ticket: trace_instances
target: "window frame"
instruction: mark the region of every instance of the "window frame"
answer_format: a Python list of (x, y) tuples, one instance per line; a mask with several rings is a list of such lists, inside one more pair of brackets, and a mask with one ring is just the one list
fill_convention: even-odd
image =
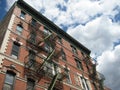
[(29, 63), (30, 67), (34, 69), (36, 58), (36, 53), (34, 51), (30, 50), (29, 51)]
[(72, 83), (71, 79), (70, 72), (67, 68), (65, 71), (66, 75), (66, 82), (70, 84)]
[(17, 34), (21, 35), (23, 30), (23, 26), (21, 24), (17, 24), (16, 29)]
[(55, 75), (55, 73), (56, 75), (58, 71), (58, 67), (54, 62), (50, 61), (48, 62), (46, 62), (44, 68), (43, 68), (46, 74), (48, 74), (47, 77), (49, 75), (51, 77)]
[[(33, 79), (29, 78), (27, 78), (27, 85), (26, 89), (29, 90), (33, 90), (34, 90), (35, 86), (35, 81)], [(31, 88), (30, 83), (31, 85), (31, 81), (33, 85), (32, 88), (32, 89)], [(29, 83), (28, 84), (28, 82), (29, 82)], [(29, 88), (30, 86), (30, 89)]]
[(71, 44), (72, 52), (73, 54), (78, 55), (78, 53), (77, 48), (72, 45)]
[(37, 35), (35, 31), (31, 31), (33, 32), (30, 32), (30, 39), (29, 37), (30, 42), (35, 44), (36, 43), (36, 39)]
[(86, 90), (90, 90), (89, 83), (88, 85), (87, 78), (86, 80), (83, 76), (79, 76), (81, 87), (82, 85), (82, 88)]
[(31, 25), (36, 26), (37, 22), (34, 18), (32, 18), (31, 23)]
[[(19, 58), (20, 48), (20, 44), (16, 41), (14, 41), (12, 46), (11, 55), (12, 56), (17, 59)], [(17, 49), (18, 50), (15, 49), (16, 47)]]
[(23, 11), (21, 11), (20, 16), (21, 19), (25, 19), (25, 17), (26, 13)]
[(79, 59), (75, 58), (76, 65), (78, 69), (83, 70), (84, 70), (83, 67), (82, 63)]
[(51, 53), (54, 48), (50, 42), (49, 41), (45, 41), (44, 48), (44, 49), (47, 53)]
[[(7, 87), (4, 85), (7, 85), (11, 87), (10, 90), (13, 90), (15, 81), (16, 74), (15, 73), (11, 71), (7, 71), (6, 74), (4, 81), (3, 90), (7, 90), (5, 88)], [(13, 80), (12, 78), (12, 83), (6, 82), (6, 80), (11, 80), (7, 78), (10, 78), (12, 76)], [(9, 75), (9, 76), (8, 77), (8, 75)]]
[(63, 49), (61, 49), (61, 52), (62, 56), (61, 54), (62, 60), (66, 60), (64, 61), (68, 60), (66, 59), (66, 55)]
[(62, 42), (62, 38), (60, 37), (58, 37), (58, 43), (63, 44)]
[(43, 31), (43, 32), (45, 36), (50, 35), (53, 33), (48, 29), (45, 27)]

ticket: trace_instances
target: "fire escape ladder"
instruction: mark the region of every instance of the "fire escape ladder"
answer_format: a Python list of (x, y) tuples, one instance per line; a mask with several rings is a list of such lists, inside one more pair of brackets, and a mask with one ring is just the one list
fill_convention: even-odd
[(59, 73), (57, 73), (53, 78), (51, 82), (49, 88), (48, 86), (48, 90), (53, 90), (54, 87), (57, 80), (59, 76)]
[(44, 59), (44, 61), (37, 70), (38, 74), (39, 72), (43, 67), (48, 60), (50, 60), (50, 59), (54, 53), (55, 51), (55, 49), (53, 49), (51, 53), (48, 55), (46, 59)]
[(49, 35), (48, 35), (42, 40), (37, 43), (38, 45), (42, 42), (43, 42), (49, 38), (52, 34), (51, 34)]

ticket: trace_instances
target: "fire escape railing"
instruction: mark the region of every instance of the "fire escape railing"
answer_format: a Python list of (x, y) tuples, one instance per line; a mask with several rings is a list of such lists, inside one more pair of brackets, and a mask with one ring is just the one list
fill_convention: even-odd
[[(48, 56), (43, 60), (42, 58), (37, 59), (39, 58), (36, 59), (36, 58), (33, 59), (29, 58), (29, 54), (25, 59), (25, 73), (27, 76), (31, 76), (30, 77), (39, 81), (40, 79), (40, 78), (44, 77), (46, 73), (49, 73), (45, 71), (44, 68), (47, 62), (53, 60), (51, 59), (58, 60), (59, 55), (60, 57), (61, 50), (57, 48), (56, 49), (56, 45), (57, 35), (55, 33), (51, 33), (51, 34), (44, 35), (44, 32), (39, 30), (38, 31), (35, 31), (36, 32), (35, 41), (36, 42), (33, 42), (29, 39), (31, 39), (31, 36), (29, 35), (27, 40), (27, 44), (29, 48), (30, 47), (32, 51), (37, 51), (34, 53), (39, 54), (40, 51), (43, 51), (44, 53), (44, 48), (43, 50), (46, 41), (49, 41), (54, 48), (53, 48), (51, 52), (48, 53), (48, 52), (44, 55)], [(55, 85), (55, 84), (58, 79), (61, 80), (62, 80), (62, 78), (64, 79), (66, 75), (65, 76), (64, 69), (62, 73), (58, 72), (54, 75), (48, 90), (52, 90)], [(33, 31), (34, 33), (34, 29)], [(32, 40), (34, 41), (34, 39)]]

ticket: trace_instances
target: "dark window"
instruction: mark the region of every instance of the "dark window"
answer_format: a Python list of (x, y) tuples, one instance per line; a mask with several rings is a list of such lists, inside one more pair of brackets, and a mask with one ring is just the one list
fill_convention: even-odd
[(77, 54), (75, 55), (79, 54), (77, 53), (77, 49), (73, 46), (71, 46), (73, 54)]
[(46, 42), (44, 46), (45, 51), (48, 53), (52, 52), (53, 48), (50, 42)]
[(54, 87), (53, 90), (62, 90), (56, 87)]
[(53, 33), (49, 30), (45, 28), (43, 31), (45, 36), (50, 35)]
[(57, 69), (58, 68), (57, 65), (56, 65), (52, 62), (46, 62), (44, 68), (45, 71), (47, 75), (49, 75), (51, 77), (57, 73), (58, 72)]
[(66, 55), (63, 49), (61, 51), (63, 61), (64, 60), (66, 60)]
[(27, 89), (25, 90), (34, 90), (35, 82), (35, 81), (31, 79), (27, 79)]
[(21, 10), (20, 18), (25, 19), (25, 15), (26, 13), (22, 11)]
[(13, 86), (15, 77), (15, 73), (11, 72), (7, 72), (6, 75), (4, 86), (3, 90), (13, 90)]
[(29, 59), (31, 60), (35, 60), (36, 53), (34, 51), (30, 50), (29, 53)]
[(29, 53), (29, 68), (32, 67), (30, 68), (34, 68), (35, 62), (36, 53), (34, 51), (30, 50)]
[(20, 45), (19, 43), (15, 41), (14, 43), (13, 41), (13, 45), (11, 55), (16, 58), (18, 58), (19, 53)]
[(62, 38), (58, 37), (58, 43), (62, 44)]
[(36, 20), (34, 19), (33, 18), (31, 24), (34, 26), (36, 26)]
[(66, 75), (67, 73), (66, 77), (66, 81), (67, 83), (71, 83), (70, 75), (69, 71), (66, 71)]
[(22, 25), (18, 24), (16, 30), (19, 35), (21, 35), (23, 29)]
[(79, 59), (75, 59), (77, 68), (83, 70), (82, 63)]
[(30, 35), (30, 42), (35, 43), (36, 43), (36, 33), (35, 32), (31, 32)]

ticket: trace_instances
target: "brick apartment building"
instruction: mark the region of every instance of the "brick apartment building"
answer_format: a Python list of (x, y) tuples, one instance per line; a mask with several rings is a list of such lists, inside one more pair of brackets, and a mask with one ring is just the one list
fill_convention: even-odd
[(90, 50), (85, 47), (62, 30), (56, 25), (41, 14), (22, 0), (17, 0), (19, 1), (15, 2), (1, 22), (0, 25), (0, 90), (103, 90), (103, 86), (102, 82), (104, 78), (96, 71), (96, 64), (95, 64), (90, 56)]

